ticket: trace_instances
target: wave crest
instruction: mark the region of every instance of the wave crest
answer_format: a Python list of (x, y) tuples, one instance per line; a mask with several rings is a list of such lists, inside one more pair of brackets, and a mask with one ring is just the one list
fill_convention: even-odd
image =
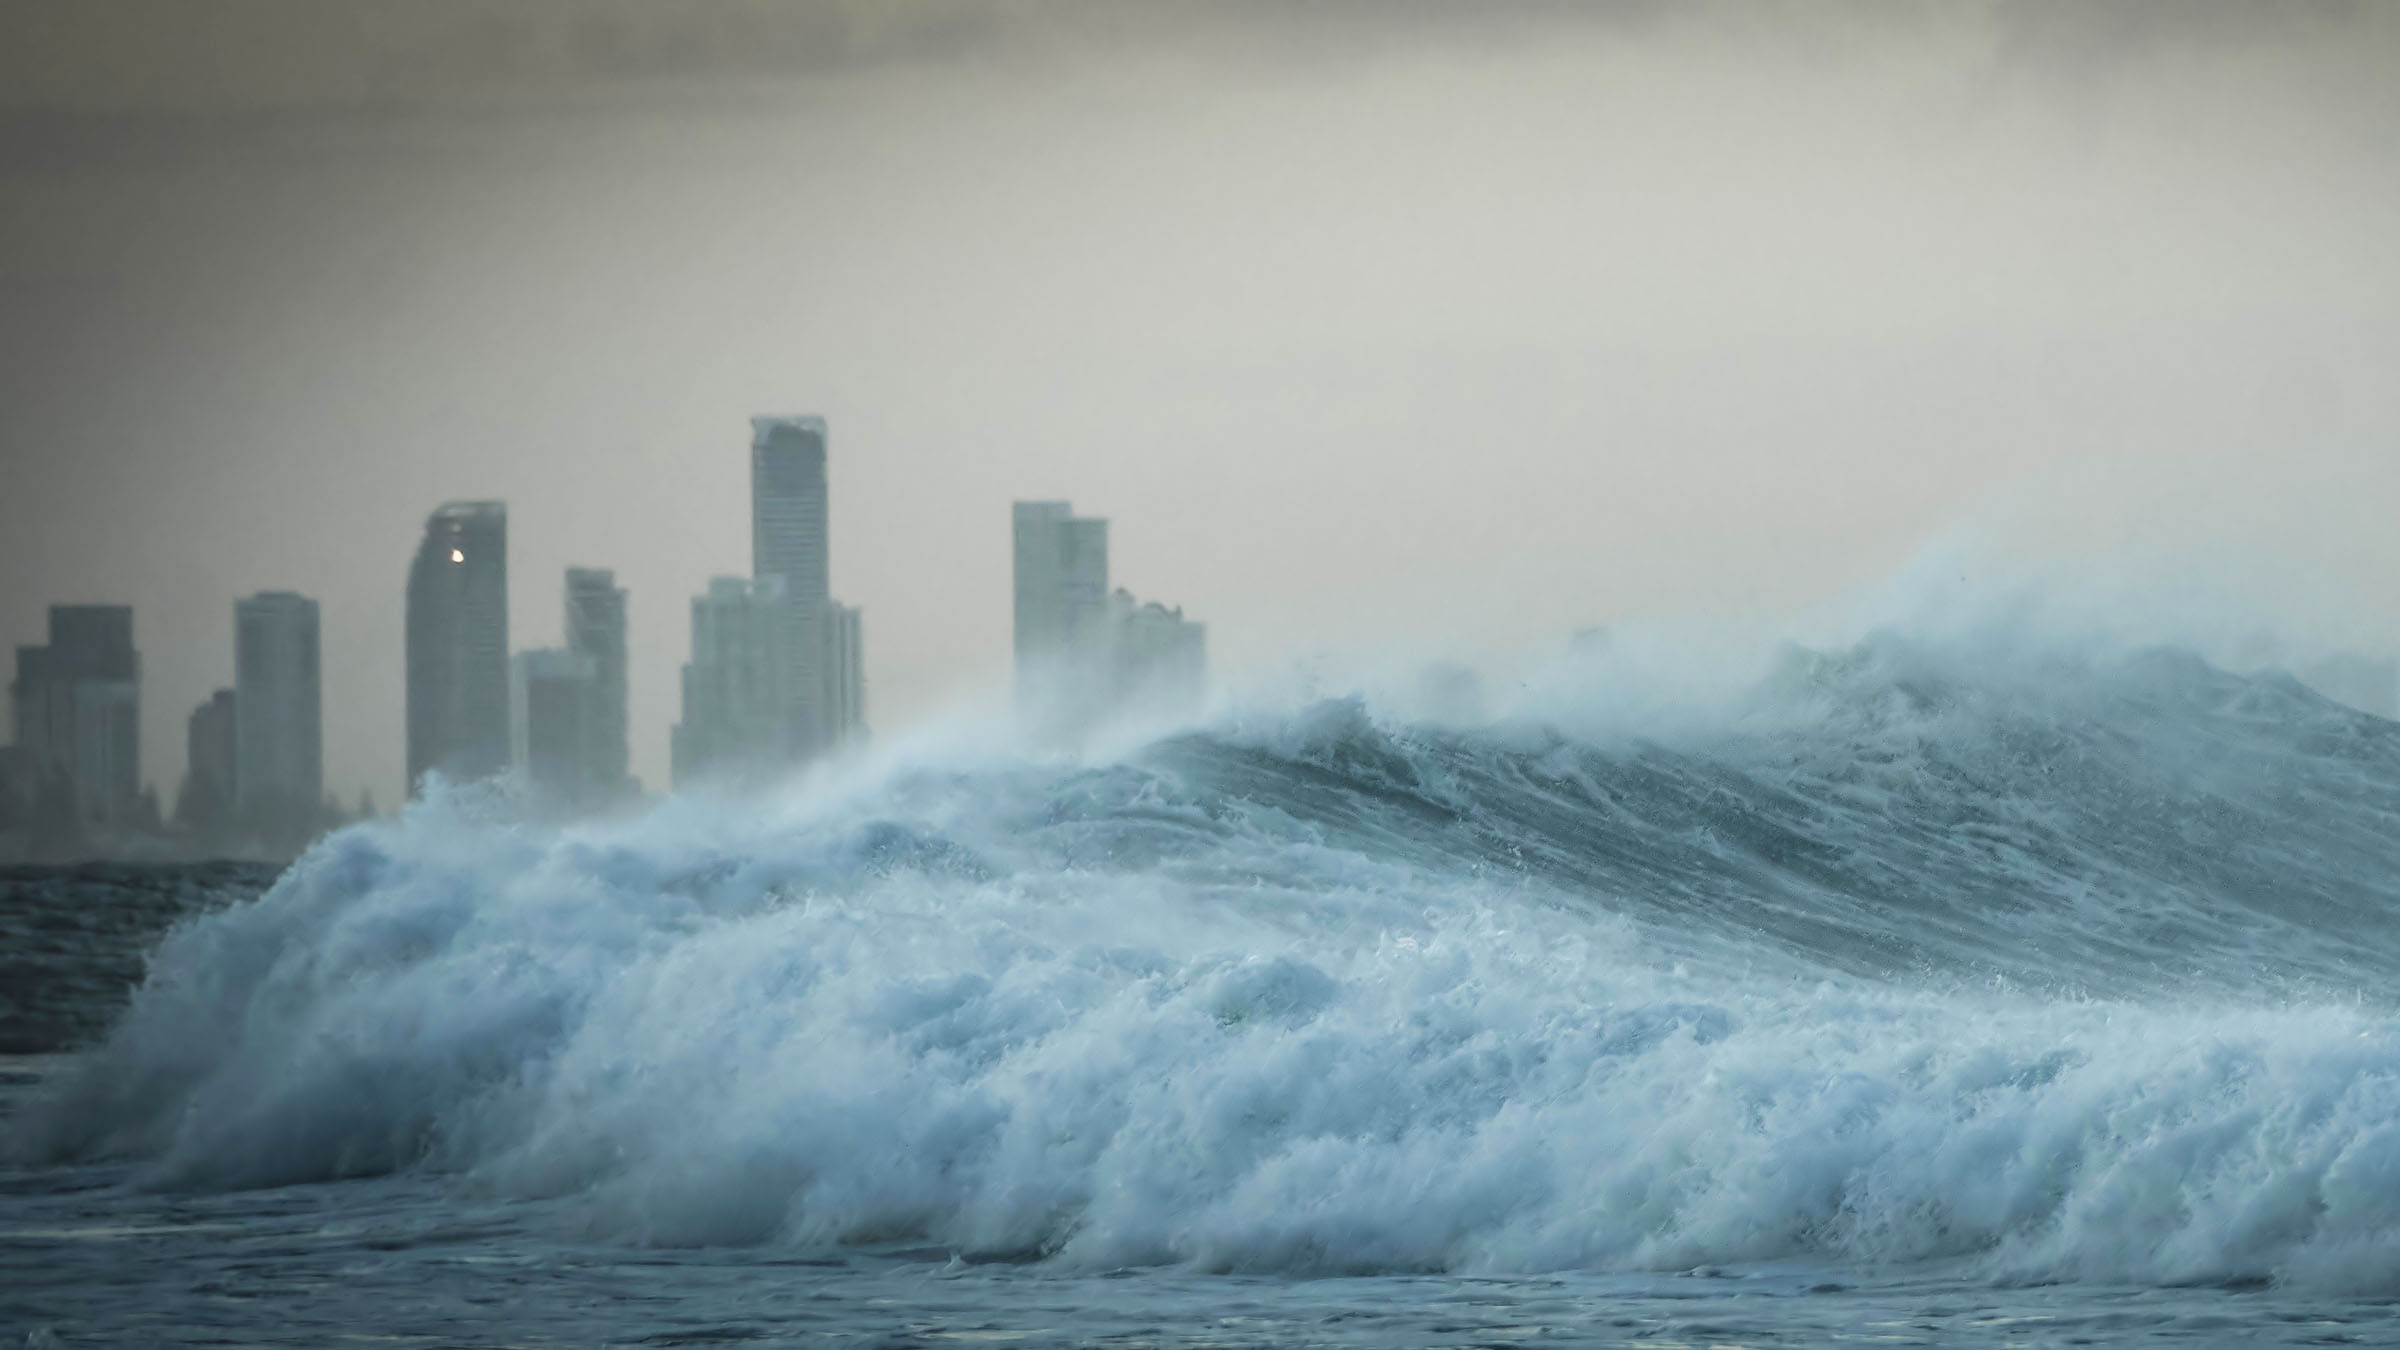
[(506, 1196), (566, 1196), (594, 1232), (651, 1243), (930, 1241), (972, 1256), (1270, 1271), (1662, 1269), (1769, 1261), (1970, 1262), (1997, 1278), (2287, 1282), (2388, 1289), (2400, 1249), (2400, 1033), (2380, 988), (2400, 966), (2390, 912), (2400, 768), (2392, 730), (2275, 681), (2246, 681), (2164, 655), (2101, 669), (1984, 677), (1914, 652), (1873, 648), (1792, 662), (1712, 738), (1600, 746), (1533, 725), (1446, 731), (1384, 723), (1359, 703), (1167, 741), (1113, 767), (922, 765), (797, 806), (746, 810), (682, 801), (612, 826), (531, 831), (443, 799), (328, 840), (254, 903), (200, 918), (166, 940), (128, 1017), (26, 1132), (50, 1156), (134, 1155), (155, 1185), (244, 1186), (429, 1167)]

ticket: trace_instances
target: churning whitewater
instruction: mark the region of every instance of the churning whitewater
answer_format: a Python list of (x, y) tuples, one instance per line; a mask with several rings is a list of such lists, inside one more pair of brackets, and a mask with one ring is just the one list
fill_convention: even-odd
[(969, 1258), (1274, 1273), (1660, 1271), (1786, 1261), (1876, 1270), (1936, 1261), (1993, 1281), (2242, 1282), (2400, 1294), (2400, 726), (2339, 707), (2278, 676), (2237, 677), (2175, 652), (1997, 662), (1883, 637), (1831, 656), (1797, 652), (1722, 715), (1649, 737), (1573, 732), (1561, 718), (1452, 729), (1397, 720), (1356, 699), (1218, 721), (1095, 766), (988, 754), (892, 762), (765, 806), (677, 799), (632, 820), (556, 830), (511, 822), (504, 800), (453, 792), (323, 842), (259, 899), (186, 922), (162, 944), (128, 1014), (23, 1126), (39, 1158), (132, 1158), (151, 1187), (214, 1190), (417, 1170), (481, 1198), (549, 1198), (585, 1238), (658, 1245), (927, 1243)]

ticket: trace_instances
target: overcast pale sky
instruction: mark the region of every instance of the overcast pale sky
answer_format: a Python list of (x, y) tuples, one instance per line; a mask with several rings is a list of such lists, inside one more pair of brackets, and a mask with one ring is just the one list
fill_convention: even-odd
[(1630, 615), (1799, 608), (1894, 573), (1932, 537), (2000, 512), (2058, 551), (2195, 544), (2244, 550), (2353, 584), (2371, 637), (2400, 638), (2385, 605), (2400, 563), (2400, 5), (2187, 3), (1780, 4), (751, 3), (0, 0), (0, 642), (37, 642), (51, 601), (131, 602), (145, 659), (144, 774), (172, 799), (189, 709), (231, 678), (232, 601), (258, 588), (298, 588), (323, 602), (329, 784), (400, 795), (402, 580), (425, 514), (450, 497), (509, 500), (514, 645), (556, 645), (564, 566), (613, 566), (632, 593), (634, 767), (661, 787), (693, 592), (747, 566), (746, 418), (802, 410), (830, 418), (834, 591), (865, 607), (871, 716), (884, 733), (1006, 676), (1009, 501), (1058, 495), (1111, 519), (1116, 579), (1209, 621), (1215, 665), (1233, 671), (1322, 640), (1518, 641)]

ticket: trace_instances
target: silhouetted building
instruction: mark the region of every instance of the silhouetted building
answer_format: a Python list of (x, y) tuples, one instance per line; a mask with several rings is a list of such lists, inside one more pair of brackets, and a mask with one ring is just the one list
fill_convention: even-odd
[(571, 567), (566, 574), (565, 608), (567, 649), (591, 658), (594, 672), (589, 691), (592, 706), (586, 719), (587, 738), (582, 760), (582, 773), (590, 789), (602, 798), (631, 792), (629, 765), (627, 646), (627, 592), (614, 583), (613, 571)]
[(597, 661), (589, 654), (560, 648), (519, 652), (513, 662), (511, 716), (513, 764), (537, 797), (547, 805), (569, 807), (585, 805), (596, 799), (599, 789), (590, 772), (592, 725), (599, 702), (593, 695), (598, 676)]
[(187, 766), (183, 785), (178, 795), (175, 814), (178, 824), (203, 835), (218, 836), (231, 828), (235, 812), (237, 759), (237, 695), (234, 689), (220, 689), (192, 711), (187, 723)]
[(457, 780), (474, 780), (502, 772), (511, 760), (505, 503), (483, 501), (448, 503), (431, 514), (411, 571), (407, 595), (407, 764), (409, 793), (419, 793), (424, 775), (436, 771)]
[(1094, 655), (1105, 645), (1108, 589), (1107, 520), (1074, 517), (1070, 503), (1059, 501), (1015, 502), (1013, 511), (1014, 633), (1016, 665), (1021, 690), (1029, 676), (1046, 676), (1060, 662)]
[(790, 701), (786, 688), (784, 583), (779, 576), (760, 579), (716, 578), (706, 594), (693, 599), (691, 616), (692, 652), (682, 674), (682, 717), (672, 736), (673, 777), (679, 788), (708, 778), (757, 777), (786, 762), (782, 740)]
[(1020, 501), (1013, 506), (1013, 615), (1016, 700), (1020, 716), (1035, 733), (1049, 739), (1072, 740), (1098, 713), (1106, 699), (1107, 598), (1107, 520), (1074, 517), (1070, 503), (1059, 501)]
[(319, 609), (315, 601), (291, 592), (264, 592), (236, 603), (236, 740), (234, 786), (237, 816), (248, 826), (271, 835), (312, 833), (324, 814)]
[(863, 743), (866, 735), (861, 611), (856, 607), (830, 600), (825, 612), (823, 705), (829, 729), (828, 747), (838, 749)]
[(29, 750), (14, 744), (0, 747), (0, 834), (31, 832), (36, 822), (39, 802), (40, 777), (33, 757)]
[(1156, 602), (1141, 602), (1121, 588), (1111, 595), (1114, 697), (1119, 707), (1159, 713), (1182, 712), (1200, 703), (1205, 687), (1205, 625), (1185, 619), (1179, 606), (1171, 609)]
[(143, 823), (144, 812), (139, 776), (139, 660), (132, 639), (132, 610), (125, 606), (52, 606), (49, 611), (49, 644), (39, 647), (19, 646), (11, 694), (17, 746), (25, 753), (21, 773), (31, 776), (48, 826), (72, 830), (88, 826), (127, 826)]
[(1067, 501), (1028, 501), (1013, 504), (1015, 665), (1019, 713), (1038, 736), (1071, 741), (1110, 716), (1133, 710), (1172, 711), (1199, 701), (1205, 682), (1205, 629), (1176, 609), (1137, 600), (1125, 590), (1109, 590), (1106, 519), (1076, 517)]
[(826, 425), (821, 417), (753, 417), (752, 423), (753, 578), (781, 578), (784, 612), (780, 627), (786, 703), (781, 740), (786, 757), (796, 760), (815, 754), (828, 740), (823, 698), (823, 614), (829, 599), (828, 508), (826, 473)]

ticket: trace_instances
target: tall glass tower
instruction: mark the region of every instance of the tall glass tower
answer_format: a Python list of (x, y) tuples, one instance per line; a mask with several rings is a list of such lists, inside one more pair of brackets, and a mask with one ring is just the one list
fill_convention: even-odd
[(474, 780), (502, 772), (510, 765), (510, 689), (508, 644), (505, 504), (496, 500), (446, 503), (431, 515), (409, 576), (406, 621), (408, 790), (415, 796), (426, 773), (436, 771), (456, 780)]
[(323, 793), (319, 607), (315, 601), (291, 592), (264, 592), (236, 602), (235, 790), (237, 810), (252, 826), (304, 828), (317, 820)]
[(1101, 707), (1106, 697), (1110, 637), (1106, 519), (1074, 516), (1071, 504), (1063, 501), (1018, 501), (1013, 508), (1014, 635), (1017, 704), (1029, 728), (1051, 739), (1066, 739)]
[(567, 649), (589, 656), (595, 665), (591, 693), (594, 705), (587, 720), (587, 746), (582, 763), (587, 787), (606, 797), (620, 794), (629, 788), (627, 644), (627, 591), (615, 584), (613, 572), (605, 569), (569, 568), (566, 573), (565, 604)]
[(781, 625), (785, 755), (796, 760), (822, 751), (831, 737), (823, 696), (825, 669), (824, 613), (829, 599), (828, 502), (826, 475), (826, 423), (818, 416), (752, 418), (753, 578), (780, 578), (785, 612)]

